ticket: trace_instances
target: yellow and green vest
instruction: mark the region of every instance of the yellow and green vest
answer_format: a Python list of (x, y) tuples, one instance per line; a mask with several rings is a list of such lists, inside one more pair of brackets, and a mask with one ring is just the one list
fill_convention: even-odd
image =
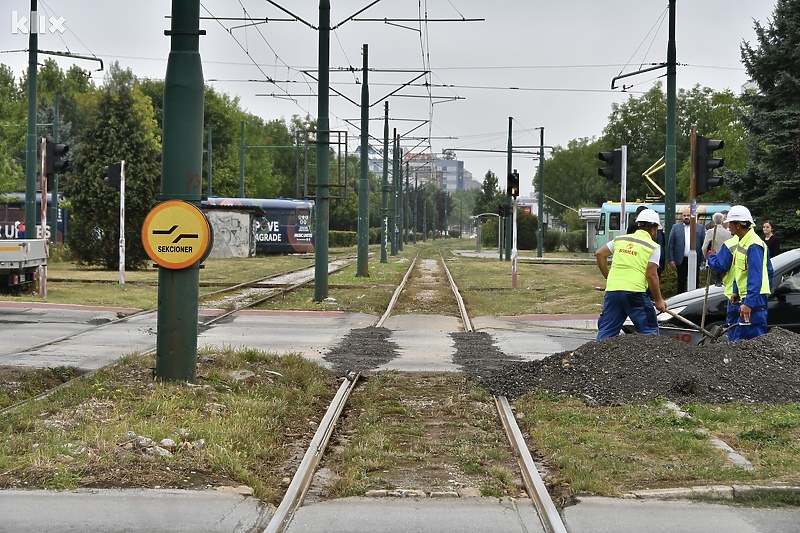
[(620, 291), (645, 292), (648, 287), (646, 275), (650, 257), (658, 244), (654, 242), (646, 230), (640, 229), (633, 234), (619, 236), (613, 242), (613, 260), (606, 284), (606, 291)]

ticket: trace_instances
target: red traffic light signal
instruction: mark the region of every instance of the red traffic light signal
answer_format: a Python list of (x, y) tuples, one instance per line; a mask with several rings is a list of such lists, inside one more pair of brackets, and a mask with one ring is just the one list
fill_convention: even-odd
[(598, 169), (598, 174), (606, 179), (615, 183), (621, 183), (622, 179), (622, 150), (617, 149), (611, 152), (600, 152), (598, 155), (598, 159), (606, 163), (605, 167)]

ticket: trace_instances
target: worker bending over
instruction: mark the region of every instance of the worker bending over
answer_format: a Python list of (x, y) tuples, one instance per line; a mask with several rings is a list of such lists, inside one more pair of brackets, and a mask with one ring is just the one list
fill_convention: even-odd
[[(601, 340), (618, 335), (626, 318), (630, 317), (637, 331), (644, 334), (658, 334), (658, 327), (655, 309), (662, 312), (666, 311), (666, 304), (662, 298), (657, 270), (662, 252), (656, 241), (658, 231), (661, 227), (658, 213), (651, 209), (643, 209), (636, 218), (637, 229), (633, 234), (621, 235), (598, 250), (595, 255), (599, 270), (607, 280), (602, 313), (598, 320), (598, 333), (596, 339)], [(613, 261), (609, 270), (608, 257), (613, 254)], [(647, 294), (648, 288), (653, 300)]]

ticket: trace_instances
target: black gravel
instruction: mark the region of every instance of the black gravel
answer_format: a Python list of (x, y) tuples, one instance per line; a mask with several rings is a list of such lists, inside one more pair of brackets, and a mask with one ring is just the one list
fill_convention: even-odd
[(352, 371), (357, 371), (366, 374), (389, 362), (398, 356), (397, 345), (390, 340), (391, 332), (388, 328), (366, 327), (368, 328), (352, 329), (345, 338), (328, 352), (323, 358), (332, 365), (330, 372), (336, 377), (341, 377)]
[[(510, 400), (537, 389), (572, 395), (591, 405), (619, 405), (664, 397), (679, 403), (726, 403), (733, 402), (780, 403), (800, 400), (800, 335), (774, 327), (769, 333), (759, 338), (731, 343), (723, 339), (709, 345), (691, 346), (665, 336), (623, 335), (601, 341), (589, 341), (573, 351), (561, 352), (536, 361), (526, 361), (500, 351), (487, 333), (451, 333), (456, 350), (453, 361), (477, 382), (494, 394), (507, 396)], [(391, 331), (385, 328), (368, 327), (353, 330), (323, 358), (332, 364), (331, 373), (337, 377), (355, 369), (366, 375), (398, 357), (398, 346), (391, 341)]]
[(498, 369), (465, 367), (465, 371), (493, 393), (513, 399), (539, 388), (550, 392), (573, 395), (592, 405), (618, 405), (658, 398), (664, 398), (683, 403), (724, 403), (735, 402), (780, 403), (800, 400), (800, 335), (774, 327), (769, 333), (758, 338), (735, 343), (719, 342), (703, 346), (690, 346), (665, 336), (622, 335), (601, 341), (590, 341), (573, 351), (561, 352), (536, 361), (512, 362)]

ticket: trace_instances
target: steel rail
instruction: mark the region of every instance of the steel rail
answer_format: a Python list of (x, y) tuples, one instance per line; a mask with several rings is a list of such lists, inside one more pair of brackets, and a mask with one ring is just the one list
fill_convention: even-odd
[(474, 329), (469, 318), (463, 299), (445, 261), (444, 257), (440, 250), (439, 252), (440, 258), (444, 269), (457, 302), (461, 315), (462, 320), (466, 331), (472, 333)]
[(349, 396), (358, 381), (360, 374), (351, 372), (346, 377), (328, 408), (291, 482), (283, 499), (264, 530), (264, 533), (282, 533), (290, 523), (295, 511), (301, 505), (332, 433)]
[(505, 396), (495, 396), (494, 399), (502, 422), (521, 468), (522, 473), (527, 492), (536, 506), (541, 522), (547, 533), (568, 533), (555, 505), (551, 498), (526, 445), (524, 439)]
[[(297, 282), (281, 288), (264, 288), (263, 291), (273, 291), (260, 298), (245, 303), (232, 309), (226, 311), (219, 315), (213, 317), (202, 324), (203, 328), (216, 323), (231, 315), (248, 308), (253, 307), (278, 296), (283, 295), (311, 282), (314, 280), (314, 266), (301, 268), (297, 272), (309, 269), (310, 275), (303, 279)], [(344, 269), (354, 263), (354, 261), (350, 261), (335, 268), (329, 269), (329, 273), (334, 273)]]
[[(27, 352), (65, 341), (97, 330), (110, 325), (120, 323), (142, 315), (157, 313), (157, 308), (138, 311), (126, 316), (111, 320), (105, 323), (94, 325), (83, 330), (64, 335), (63, 336), (19, 349), (0, 353), (0, 365), (2, 365), (2, 358), (9, 356)], [(57, 391), (83, 379), (90, 377), (100, 370), (116, 362), (110, 364), (75, 377), (37, 395), (7, 406), (0, 410), (0, 416), (9, 413), (29, 403), (47, 398)], [(280, 289), (275, 293), (212, 318), (204, 323), (200, 323), (199, 327), (206, 328), (236, 312), (259, 304), (268, 299), (290, 291), (309, 282), (309, 279), (305, 281)], [(140, 355), (147, 356), (156, 354), (157, 348), (154, 344), (152, 347), (145, 350), (136, 352)], [(345, 268), (355, 261), (349, 262), (330, 271), (336, 272)], [(254, 282), (246, 282), (224, 290), (226, 292)], [(280, 274), (294, 273), (294, 270)], [(299, 271), (310, 267), (304, 267), (295, 271)], [(347, 256), (346, 259), (352, 259), (353, 256)], [(313, 280), (313, 273), (310, 279)]]
[[(493, 396), (503, 426), (519, 464), (526, 490), (537, 510), (542, 525), (547, 533), (567, 533), (560, 515), (538, 471), (522, 434), (517, 424), (506, 397), (502, 396)], [(465, 329), (468, 333), (474, 331), (462, 297), (446, 263), (443, 255), (440, 250), (440, 258), (451, 287), (458, 303)]]
[(387, 320), (391, 313), (391, 312), (408, 280), (416, 262), (421, 252), (421, 250), (417, 252), (401, 282), (395, 290), (386, 310), (380, 319), (376, 322), (375, 327), (382, 327), (384, 322)]

